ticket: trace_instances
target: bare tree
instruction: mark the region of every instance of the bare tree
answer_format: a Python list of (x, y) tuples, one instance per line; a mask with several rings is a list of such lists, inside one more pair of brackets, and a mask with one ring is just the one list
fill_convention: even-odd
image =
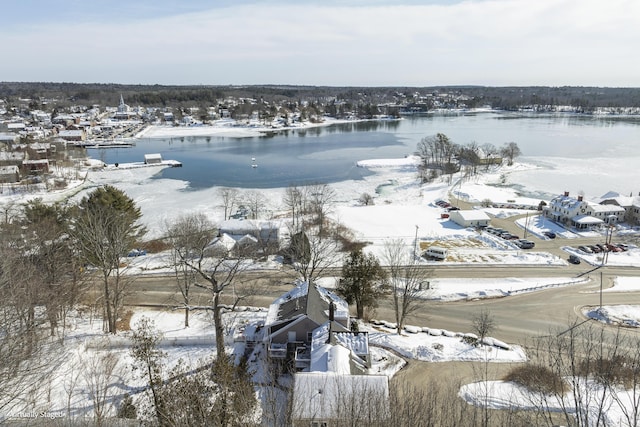
[(398, 334), (401, 334), (406, 318), (418, 309), (418, 303), (422, 296), (423, 291), (422, 288), (423, 284), (431, 275), (431, 271), (415, 263), (415, 258), (407, 248), (403, 241), (399, 239), (394, 239), (385, 242), (382, 260), (382, 264), (387, 266), (388, 270), (389, 290), (391, 294), (392, 301), (395, 314)]
[(286, 208), (291, 211), (291, 230), (292, 234), (298, 233), (304, 228), (303, 223), (304, 215), (307, 210), (307, 187), (300, 187), (293, 185), (286, 188), (283, 198), (283, 202)]
[(89, 396), (93, 404), (93, 410), (95, 419), (98, 426), (104, 425), (105, 419), (109, 414), (110, 410), (109, 400), (112, 396), (112, 390), (114, 386), (115, 374), (115, 370), (118, 363), (118, 358), (116, 354), (112, 353), (104, 353), (102, 354), (95, 354), (85, 357), (82, 362), (83, 378), (87, 385)]
[(235, 285), (235, 279), (238, 273), (244, 268), (245, 258), (241, 252), (232, 253), (232, 251), (222, 245), (210, 248), (209, 244), (215, 236), (217, 228), (205, 218), (196, 214), (195, 218), (183, 217), (170, 229), (181, 230), (180, 238), (191, 243), (181, 246), (178, 251), (174, 249), (178, 262), (192, 270), (200, 278), (207, 283), (200, 283), (196, 285), (207, 290), (212, 294), (211, 307), (213, 314), (214, 325), (216, 336), (216, 348), (219, 355), (225, 353), (221, 299), (223, 292), (231, 290), (234, 307), (252, 292), (246, 289), (246, 294), (240, 292)]
[[(576, 320), (570, 323), (565, 330), (555, 331), (534, 341), (528, 348), (529, 364), (549, 371), (544, 376), (532, 375), (533, 384), (525, 381), (522, 385), (536, 392), (528, 394), (531, 399), (530, 404), (542, 420), (548, 425), (558, 424), (548, 412), (559, 404), (564, 423), (571, 426), (604, 426), (621, 424), (635, 426), (640, 425), (640, 395), (637, 387), (640, 382), (640, 355), (637, 350), (640, 343), (637, 337), (632, 335), (620, 328), (612, 329), (608, 327)], [(560, 386), (545, 387), (543, 392), (539, 391), (540, 378), (557, 378)], [(616, 419), (610, 418), (610, 414), (618, 414)]]
[(327, 184), (314, 184), (309, 187), (308, 192), (310, 200), (310, 204), (311, 212), (314, 216), (312, 223), (318, 227), (318, 234), (322, 237), (325, 232), (327, 217), (331, 212), (333, 203), (335, 201), (336, 195), (335, 191)]
[(222, 206), (224, 210), (224, 220), (228, 220), (232, 213), (238, 201), (239, 197), (239, 193), (237, 189), (225, 187), (221, 187), (218, 191), (218, 194), (222, 202)]
[(312, 282), (319, 277), (328, 269), (338, 265), (341, 257), (339, 252), (340, 248), (339, 242), (334, 237), (327, 237), (323, 238), (316, 234), (307, 235), (304, 231), (291, 236), (288, 253), (291, 258), (294, 269), (302, 278), (305, 281)]
[(521, 151), (516, 142), (510, 142), (504, 144), (500, 151), (503, 156), (507, 159), (507, 163), (509, 166), (513, 165), (514, 159), (521, 155)]
[(256, 190), (247, 192), (244, 196), (245, 203), (249, 210), (252, 219), (258, 219), (260, 213), (264, 210), (266, 202), (265, 196), (260, 192)]
[(160, 333), (155, 327), (153, 321), (148, 318), (144, 317), (137, 324), (133, 331), (132, 338), (133, 344), (130, 351), (131, 357), (134, 361), (133, 370), (140, 371), (139, 377), (146, 382), (147, 387), (151, 394), (152, 402), (152, 414), (160, 425), (167, 425), (167, 419), (169, 414), (165, 407), (165, 402), (161, 393), (163, 382), (162, 370), (163, 366), (162, 361), (165, 356), (164, 352), (158, 349), (158, 344), (162, 337)]
[(365, 206), (374, 205), (374, 199), (372, 195), (368, 193), (363, 193), (358, 200), (358, 201), (360, 204)]
[(189, 315), (191, 308), (191, 289), (195, 282), (195, 273), (185, 260), (197, 258), (212, 240), (214, 235), (213, 227), (204, 214), (198, 213), (179, 217), (171, 223), (166, 224), (167, 234), (167, 239), (172, 249), (172, 253), (174, 272), (178, 289), (182, 297), (185, 313), (184, 326), (189, 328)]
[(481, 310), (473, 315), (471, 319), (472, 327), (473, 331), (478, 335), (478, 338), (481, 343), (488, 335), (492, 333), (496, 326), (496, 323), (494, 318), (489, 311), (485, 309), (481, 309)]

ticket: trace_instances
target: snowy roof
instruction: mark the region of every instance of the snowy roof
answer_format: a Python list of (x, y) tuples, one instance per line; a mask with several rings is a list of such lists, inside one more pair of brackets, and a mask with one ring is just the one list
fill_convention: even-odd
[(607, 204), (608, 205), (598, 204), (597, 204), (590, 205), (594, 212), (605, 212), (603, 213), (610, 212), (624, 212), (625, 210), (622, 206)]
[(230, 234), (246, 234), (247, 231), (253, 231), (269, 229), (275, 228), (279, 228), (279, 225), (277, 223), (270, 221), (259, 221), (239, 219), (230, 219), (220, 223), (219, 229)]
[(12, 141), (10, 142), (16, 141), (19, 139), (19, 135), (16, 133), (6, 133), (0, 132), (0, 141)]
[(368, 334), (365, 332), (336, 332), (334, 336), (337, 342), (342, 345), (356, 354), (369, 354), (369, 345)]
[(61, 137), (66, 137), (64, 136), (71, 137), (82, 136), (84, 132), (83, 130), (62, 130), (57, 134)]
[(459, 215), (461, 219), (468, 221), (486, 220), (490, 220), (489, 216), (485, 212), (481, 210), (460, 210), (451, 212), (452, 215)]
[(15, 165), (10, 165), (6, 166), (0, 166), (0, 175), (5, 175), (18, 173), (19, 170), (17, 166)]
[(311, 361), (310, 372), (330, 372), (345, 375), (350, 374), (350, 369), (351, 351), (341, 345), (323, 344), (314, 348), (311, 353)]
[(592, 225), (603, 223), (603, 221), (602, 220), (589, 215), (579, 215), (573, 218), (572, 217), (572, 221), (577, 224)]
[(22, 152), (14, 152), (0, 151), (0, 160), (7, 161), (20, 161), (24, 159), (26, 155)]
[(569, 196), (562, 195), (555, 197), (551, 200), (551, 204), (560, 205), (564, 208), (571, 209), (576, 207), (585, 202), (579, 200), (576, 198)]
[(265, 323), (270, 324), (281, 320), (288, 319), (304, 314), (319, 324), (325, 323), (329, 318), (329, 304), (333, 303), (335, 308), (334, 315), (336, 319), (347, 319), (349, 316), (348, 304), (341, 298), (334, 293), (320, 286), (314, 284), (310, 287), (307, 282), (302, 282), (293, 289), (276, 299), (270, 306)]
[(335, 419), (341, 412), (345, 410), (344, 406), (357, 401), (361, 406), (358, 411), (373, 413), (381, 413), (386, 408), (389, 394), (387, 377), (383, 375), (342, 375), (331, 372), (310, 372), (306, 373), (296, 373), (294, 377), (293, 404), (293, 419), (311, 419), (326, 420)]

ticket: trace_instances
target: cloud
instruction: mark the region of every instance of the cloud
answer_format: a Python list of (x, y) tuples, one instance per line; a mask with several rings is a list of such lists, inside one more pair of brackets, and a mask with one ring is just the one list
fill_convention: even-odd
[(566, 84), (633, 85), (640, 67), (632, 54), (640, 39), (633, 17), (640, 16), (640, 3), (632, 0), (585, 1), (561, 0), (487, 0), (477, 1), (416, 3), (408, 1), (401, 5), (378, 2), (374, 7), (359, 2), (320, 4), (269, 2), (233, 5), (202, 11), (116, 22), (54, 22), (25, 28), (20, 32), (0, 34), (5, 42), (0, 51), (4, 57), (21, 58), (2, 70), (5, 79), (30, 80), (101, 81), (190, 84), (269, 83), (352, 85), (505, 84)]

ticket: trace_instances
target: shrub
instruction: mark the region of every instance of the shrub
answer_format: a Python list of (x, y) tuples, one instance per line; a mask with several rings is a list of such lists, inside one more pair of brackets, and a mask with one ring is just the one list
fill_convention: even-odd
[(565, 390), (565, 384), (562, 378), (557, 374), (548, 368), (540, 365), (532, 364), (526, 364), (513, 368), (504, 378), (504, 380), (516, 383), (526, 388), (531, 391), (546, 394), (563, 394)]
[(149, 253), (156, 253), (164, 251), (170, 249), (171, 246), (166, 242), (161, 239), (151, 240), (152, 241), (142, 242), (138, 243), (138, 249), (145, 250)]
[(137, 410), (135, 404), (134, 406), (133, 400), (129, 394), (125, 394), (123, 399), (120, 404), (117, 410), (117, 418), (133, 419), (137, 419)]
[(603, 384), (620, 384), (629, 387), (637, 382), (637, 377), (638, 373), (632, 362), (623, 356), (617, 355), (610, 359), (591, 359), (583, 360), (579, 365), (578, 369), (580, 375), (593, 378), (597, 381)]
[(470, 335), (466, 335), (462, 337), (462, 342), (467, 343), (465, 344), (471, 345), (475, 347), (478, 347), (480, 344), (480, 342), (477, 337), (475, 337)]

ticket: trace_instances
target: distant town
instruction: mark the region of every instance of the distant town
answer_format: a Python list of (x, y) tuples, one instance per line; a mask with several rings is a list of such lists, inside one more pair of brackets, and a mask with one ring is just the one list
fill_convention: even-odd
[(623, 88), (539, 87), (515, 88), (452, 87), (414, 88), (348, 88), (281, 86), (231, 86), (209, 87), (101, 85), (62, 83), (0, 83), (0, 184), (30, 183), (56, 165), (69, 167), (86, 155), (81, 148), (132, 144), (131, 138), (142, 135), (145, 128), (151, 125), (185, 127), (212, 125), (276, 130), (321, 123), (330, 119), (351, 120), (394, 119), (404, 116), (440, 113), (462, 113), (474, 110), (498, 110), (537, 113), (563, 113), (634, 117), (640, 115), (640, 90)]

